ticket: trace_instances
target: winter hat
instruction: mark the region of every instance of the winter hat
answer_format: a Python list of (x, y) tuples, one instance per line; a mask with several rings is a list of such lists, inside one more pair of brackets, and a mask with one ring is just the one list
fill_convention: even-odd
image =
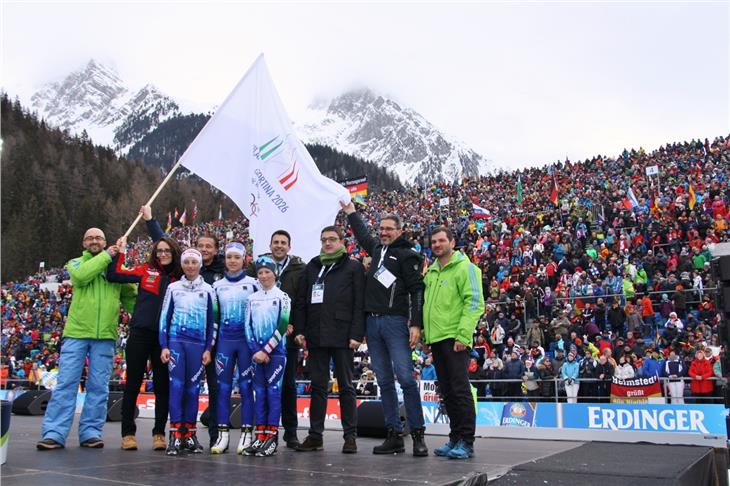
[(258, 271), (265, 268), (269, 270), (276, 275), (276, 263), (271, 258), (266, 256), (262, 256), (257, 259), (256, 264), (256, 271)]
[(196, 261), (201, 265), (203, 260), (202, 255), (198, 250), (193, 248), (189, 248), (184, 251), (181, 255), (181, 264), (187, 259), (192, 259)]
[(244, 258), (246, 254), (246, 250), (243, 244), (239, 242), (231, 242), (226, 245), (225, 250), (225, 254), (233, 253), (241, 255)]

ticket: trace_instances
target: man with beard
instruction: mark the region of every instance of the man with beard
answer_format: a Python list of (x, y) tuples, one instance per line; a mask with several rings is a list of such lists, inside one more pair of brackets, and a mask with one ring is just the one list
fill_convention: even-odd
[(58, 379), (44, 417), (42, 429), (43, 439), (36, 443), (38, 450), (50, 450), (64, 448), (74, 417), (80, 379), (88, 356), (88, 372), (86, 382), (86, 397), (79, 421), (79, 439), (81, 447), (98, 449), (103, 447), (102, 430), (107, 414), (107, 402), (119, 321), (120, 300), (129, 313), (133, 312), (136, 295), (136, 285), (111, 283), (106, 280), (107, 267), (119, 250), (115, 245), (105, 251), (106, 241), (104, 233), (99, 228), (90, 228), (85, 232), (82, 242), (84, 250), (82, 256), (70, 260), (66, 266), (73, 286), (74, 292), (64, 330)]
[(436, 455), (453, 459), (468, 459), (474, 455), (473, 447), (476, 421), (474, 402), (471, 392), (468, 372), (477, 373), (478, 367), (475, 360), (472, 371), (468, 368), (474, 330), (484, 309), (484, 301), (481, 283), (481, 272), (462, 252), (454, 252), (455, 242), (453, 233), (447, 227), (439, 227), (433, 230), (431, 247), (436, 260), (429, 268), (424, 279), (426, 290), (424, 304), (424, 342), (431, 346), (440, 388), (450, 421), (449, 442), (433, 451)]

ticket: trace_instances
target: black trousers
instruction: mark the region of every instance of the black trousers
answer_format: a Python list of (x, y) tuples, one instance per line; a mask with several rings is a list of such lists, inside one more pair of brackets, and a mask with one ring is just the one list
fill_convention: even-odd
[(215, 368), (215, 352), (213, 349), (211, 352), (212, 361), (205, 368), (206, 377), (208, 388), (208, 399), (209, 420), (208, 430), (211, 448), (214, 445), (218, 437), (218, 425), (215, 420), (216, 414), (216, 407), (218, 390), (216, 369)]
[(297, 436), (298, 419), (297, 418), (297, 401), (296, 378), (296, 373), (299, 349), (287, 342), (287, 355), (282, 387), (281, 405), (282, 415), (281, 421), (284, 428), (284, 442), (289, 441)]
[(169, 381), (168, 366), (162, 363), (160, 358), (161, 350), (157, 332), (143, 329), (131, 328), (125, 351), (127, 370), (127, 375), (123, 398), (121, 432), (123, 437), (136, 434), (136, 427), (134, 415), (137, 400), (149, 359), (152, 363), (153, 381), (155, 400), (155, 421), (152, 433), (164, 435), (169, 409)]
[(334, 374), (339, 387), (339, 397), (343, 437), (355, 437), (357, 431), (356, 392), (352, 383), (353, 379), (353, 350), (346, 348), (310, 348), (309, 352), (308, 367), (310, 373), (311, 385), (310, 424), (309, 434), (320, 439), (323, 435), (328, 395), (329, 371), (330, 358), (334, 361)]
[(476, 419), (475, 405), (472, 395), (468, 378), (468, 365), (470, 354), (468, 349), (460, 352), (454, 352), (453, 348), (455, 340), (451, 338), (431, 344), (431, 349), (438, 379), (439, 393), (443, 397), (450, 423), (450, 441), (455, 442), (462, 440), (471, 446), (474, 442)]

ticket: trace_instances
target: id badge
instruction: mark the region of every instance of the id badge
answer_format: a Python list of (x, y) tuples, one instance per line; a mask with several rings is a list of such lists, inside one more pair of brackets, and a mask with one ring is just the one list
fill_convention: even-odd
[(396, 278), (385, 266), (381, 266), (374, 274), (374, 278), (386, 288), (388, 288), (395, 282)]
[(319, 304), (323, 303), (324, 289), (324, 284), (314, 284), (312, 288), (311, 301), (312, 304)]

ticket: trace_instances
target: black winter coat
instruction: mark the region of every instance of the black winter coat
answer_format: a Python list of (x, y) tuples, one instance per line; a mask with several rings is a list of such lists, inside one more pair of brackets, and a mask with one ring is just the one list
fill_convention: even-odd
[(377, 272), (383, 246), (379, 240), (372, 236), (368, 227), (356, 211), (348, 216), (349, 223), (358, 242), (372, 258), (372, 264), (366, 276), (364, 311), (373, 313), (405, 316), (410, 319), (410, 325), (422, 327), (423, 321), (422, 312), (425, 286), (421, 272), (422, 257), (405, 238), (401, 237), (392, 242), (387, 248), (383, 262), (384, 267), (397, 278), (387, 289), (373, 276)]
[[(306, 266), (301, 275), (296, 297), (292, 321), (295, 327), (294, 335), (304, 334), (309, 348), (325, 347), (348, 348), (350, 339), (362, 342), (365, 331), (364, 313), (363, 309), (365, 276), (362, 264), (345, 255), (328, 270), (326, 266), (320, 280), (319, 275), (323, 268), (319, 257), (313, 258)], [(323, 304), (311, 304), (312, 287), (319, 281), (324, 284)]]

